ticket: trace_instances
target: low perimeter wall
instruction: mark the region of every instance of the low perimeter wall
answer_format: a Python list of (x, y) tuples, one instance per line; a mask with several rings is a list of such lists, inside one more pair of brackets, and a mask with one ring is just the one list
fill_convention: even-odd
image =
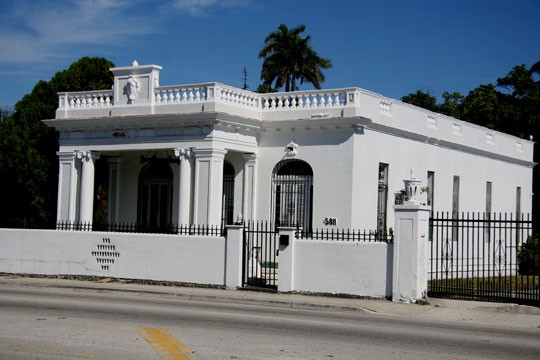
[[(243, 242), (245, 229), (241, 224), (227, 227), (227, 237), (209, 236), (194, 236), (43, 230), (0, 229), (0, 273), (51, 275), (77, 275), (178, 282), (219, 286), (234, 289), (243, 286)], [(282, 292), (298, 291), (303, 292), (343, 294), (374, 297), (391, 297), (395, 301), (414, 302), (424, 297), (427, 292), (427, 248), (429, 207), (408, 204), (396, 207), (396, 235), (393, 243), (362, 241), (339, 241), (304, 239), (296, 239), (296, 228), (279, 228), (278, 290)]]
[(226, 242), (223, 237), (191, 236), (187, 237), (167, 235), (131, 234), (42, 230), (0, 229), (0, 272), (9, 273), (49, 275), (79, 275), (166, 281), (216, 285), (225, 286), (225, 258)]
[(304, 240), (296, 240), (294, 252), (294, 264), (293, 289), (299, 291), (379, 297), (392, 297), (392, 273), (393, 243), (387, 243)]

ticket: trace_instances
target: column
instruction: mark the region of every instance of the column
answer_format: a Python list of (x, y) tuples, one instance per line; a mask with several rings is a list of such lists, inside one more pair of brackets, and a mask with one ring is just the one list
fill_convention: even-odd
[(256, 220), (256, 210), (255, 206), (256, 196), (256, 164), (257, 154), (244, 154), (243, 156), (245, 160), (244, 171), (243, 201), (243, 205), (242, 214), (244, 220)]
[(175, 149), (175, 155), (180, 159), (179, 174), (179, 182), (178, 225), (190, 225), (190, 214), (191, 192), (191, 166), (190, 157), (191, 153), (190, 149)]
[(421, 183), (412, 176), (410, 180), (404, 180), (407, 193), (407, 201), (402, 205), (395, 205), (395, 230), (393, 256), (392, 300), (410, 303), (414, 303), (427, 297), (427, 282), (429, 251), (428, 247), (430, 206), (420, 205), (416, 199), (416, 195)]
[(278, 249), (279, 263), (278, 290), (280, 292), (290, 292), (294, 290), (294, 258), (295, 240), (296, 238), (295, 233), (297, 229), (296, 227), (278, 227), (279, 237), (279, 245)]
[(227, 225), (227, 233), (225, 241), (226, 245), (225, 274), (225, 285), (227, 289), (236, 289), (242, 287), (243, 261), (243, 233), (244, 229), (243, 225)]
[(227, 150), (210, 148), (208, 149), (193, 149), (195, 164), (195, 169), (193, 217), (193, 224), (210, 225), (220, 225), (222, 221), (222, 203), (223, 169), (224, 157)]
[(78, 156), (81, 160), (82, 164), (82, 172), (80, 196), (80, 221), (83, 223), (91, 223), (93, 219), (94, 184), (95, 172), (94, 162), (99, 158), (99, 154), (89, 151), (83, 151), (78, 153)]
[(109, 169), (109, 196), (108, 221), (110, 224), (113, 223), (118, 222), (119, 217), (120, 181), (120, 166), (121, 158), (107, 158)]
[(57, 209), (57, 222), (72, 222), (76, 221), (77, 211), (77, 193), (78, 175), (76, 159), (76, 154), (73, 152), (57, 152), (59, 159), (59, 175), (58, 186)]

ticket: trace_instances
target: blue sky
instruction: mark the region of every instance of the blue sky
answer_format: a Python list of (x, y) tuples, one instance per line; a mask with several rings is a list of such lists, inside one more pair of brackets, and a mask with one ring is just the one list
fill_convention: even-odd
[[(254, 90), (258, 86), (262, 61), (257, 57), (266, 36), (282, 23), (290, 27), (305, 23), (313, 47), (319, 54), (332, 60), (333, 68), (325, 72), (326, 78), (323, 88), (359, 87), (398, 99), (418, 89), (429, 90), (438, 97), (445, 91), (458, 91), (465, 94), (480, 84), (492, 83), (519, 64), (531, 65), (540, 59), (540, 0), (399, 0), (374, 1), (253, 0), (0, 0), (0, 106), (11, 106), (32, 90), (38, 79), (48, 80), (55, 74), (83, 56), (98, 56), (107, 58), (119, 66), (129, 66), (135, 58), (140, 64), (162, 65), (161, 85), (187, 84), (214, 81), (241, 87), (243, 67), (247, 67), (249, 87)], [(300, 89), (310, 89), (305, 85)]]

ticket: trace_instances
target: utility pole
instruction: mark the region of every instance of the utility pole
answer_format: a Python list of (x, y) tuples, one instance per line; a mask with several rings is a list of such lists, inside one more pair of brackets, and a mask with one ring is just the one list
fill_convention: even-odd
[(247, 83), (247, 70), (245, 66), (243, 69), (243, 89), (246, 90), (250, 87), (249, 86)]

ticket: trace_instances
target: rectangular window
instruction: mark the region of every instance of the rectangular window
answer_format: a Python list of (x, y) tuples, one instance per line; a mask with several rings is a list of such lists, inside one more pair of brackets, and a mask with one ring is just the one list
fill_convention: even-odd
[(487, 215), (491, 214), (492, 210), (492, 183), (489, 181), (487, 181), (486, 184), (486, 196), (485, 211)]
[(430, 208), (430, 216), (433, 217), (434, 213), (434, 184), (435, 172), (431, 171), (427, 171), (427, 188), (428, 186), (427, 195), (427, 204)]
[(486, 221), (484, 228), (484, 239), (485, 243), (490, 241), (491, 227), (490, 221), (492, 214), (491, 216), (492, 210), (492, 183), (489, 181), (486, 182), (485, 197), (485, 213), (484, 218)]
[(517, 187), (516, 190), (516, 219), (520, 220), (521, 218), (521, 187)]
[(521, 206), (521, 187), (516, 187), (516, 220), (518, 220), (516, 227), (516, 243), (519, 244), (521, 243), (521, 225), (519, 222), (519, 220), (522, 220), (522, 216), (521, 211), (522, 211)]
[[(452, 219), (458, 219), (459, 215), (459, 193), (460, 177), (458, 176), (454, 176), (453, 179), (452, 205)], [(452, 227), (452, 238), (455, 242), (456, 241), (458, 240), (458, 222), (453, 222)]]
[(382, 234), (386, 234), (387, 230), (386, 222), (387, 216), (387, 208), (388, 186), (388, 164), (379, 163), (378, 174), (378, 192), (377, 215), (377, 233)]

